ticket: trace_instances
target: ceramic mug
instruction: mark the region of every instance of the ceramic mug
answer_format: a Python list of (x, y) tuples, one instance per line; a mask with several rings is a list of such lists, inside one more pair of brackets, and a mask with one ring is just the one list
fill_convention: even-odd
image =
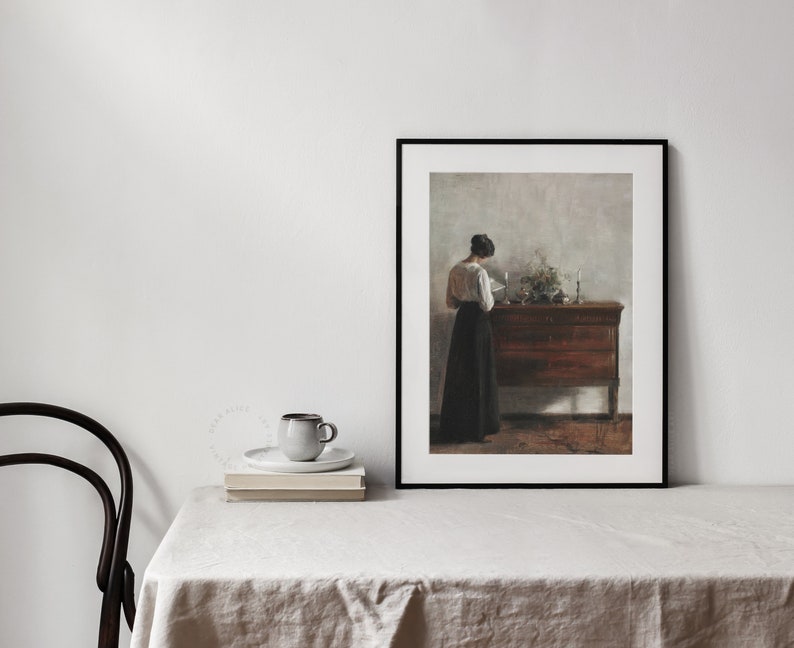
[[(322, 417), (318, 414), (298, 413), (284, 414), (280, 420), (278, 430), (278, 440), (279, 448), (286, 457), (293, 461), (312, 461), (322, 453), (326, 444), (334, 440), (337, 436), (337, 427), (332, 423), (323, 421)], [(330, 429), (330, 436), (326, 438), (323, 431), (326, 427)]]

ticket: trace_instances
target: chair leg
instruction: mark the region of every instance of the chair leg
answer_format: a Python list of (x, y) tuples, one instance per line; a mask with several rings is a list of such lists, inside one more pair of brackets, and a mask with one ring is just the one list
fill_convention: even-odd
[(123, 583), (123, 594), (122, 603), (126, 621), (130, 631), (132, 629), (136, 613), (136, 609), (134, 595), (134, 573), (129, 563), (125, 561)]

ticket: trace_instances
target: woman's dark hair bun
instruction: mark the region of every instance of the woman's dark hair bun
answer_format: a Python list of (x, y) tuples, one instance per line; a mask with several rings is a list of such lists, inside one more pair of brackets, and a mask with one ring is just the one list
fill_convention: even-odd
[(493, 241), (485, 234), (476, 234), (471, 239), (471, 252), (481, 257), (490, 257), (494, 255), (495, 249)]

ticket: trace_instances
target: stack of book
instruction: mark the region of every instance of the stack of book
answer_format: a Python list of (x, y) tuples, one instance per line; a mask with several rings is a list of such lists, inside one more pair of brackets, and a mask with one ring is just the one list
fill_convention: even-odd
[(225, 472), (224, 485), (227, 502), (252, 501), (361, 501), (365, 499), (365, 471), (362, 461), (357, 458), (349, 467), (328, 472), (294, 473), (275, 472), (262, 470), (251, 467)]

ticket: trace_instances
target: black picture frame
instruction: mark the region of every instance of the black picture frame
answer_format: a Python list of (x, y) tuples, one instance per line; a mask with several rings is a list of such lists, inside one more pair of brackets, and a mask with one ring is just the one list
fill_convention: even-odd
[[(667, 289), (668, 140), (664, 139), (397, 139), (396, 146), (397, 290), (396, 399), (396, 488), (634, 488), (667, 486)], [(496, 254), (483, 265), (496, 281), (496, 305), (490, 313), (501, 414), (499, 432), (479, 440), (456, 440), (437, 422), (443, 391), (447, 339), (456, 315), (442, 312), (447, 271), (468, 253), (469, 236), (486, 232), (495, 241)], [(550, 268), (558, 281), (555, 295), (529, 289), (535, 276), (547, 277)], [(586, 410), (601, 399), (608, 403), (603, 412)]]

